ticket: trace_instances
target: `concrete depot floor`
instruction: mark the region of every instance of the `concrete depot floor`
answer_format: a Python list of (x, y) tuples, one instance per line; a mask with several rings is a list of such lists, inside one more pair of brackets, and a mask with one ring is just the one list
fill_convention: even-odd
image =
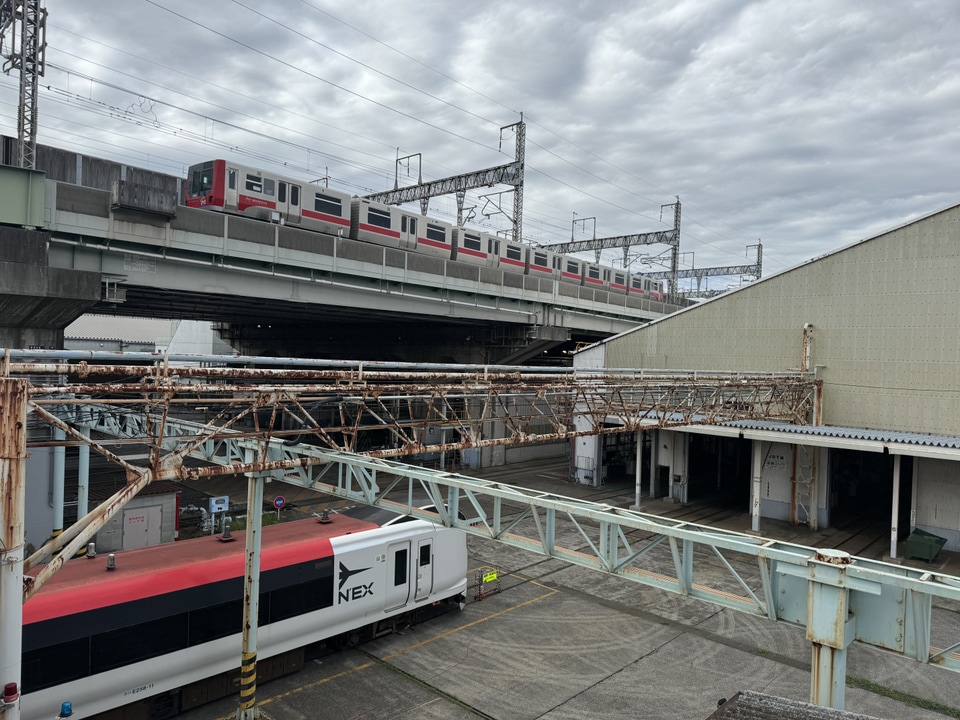
[[(802, 630), (648, 587), (479, 538), (467, 538), (472, 582), (478, 569), (499, 567), (503, 591), (479, 601), (472, 598), (461, 613), (451, 613), (406, 631), (310, 663), (299, 673), (258, 686), (257, 698), (263, 714), (276, 720), (310, 718), (428, 718), (446, 719), (475, 718), (568, 720), (593, 718), (704, 719), (715, 709), (718, 699), (746, 689), (803, 701), (809, 698), (811, 650)], [(953, 673), (855, 643), (848, 652), (846, 710), (889, 720), (960, 717), (960, 677)], [(565, 463), (538, 463), (474, 472), (484, 478), (626, 508), (634, 502), (633, 485), (628, 483), (592, 488), (567, 483)], [(817, 532), (763, 519), (761, 535), (815, 547), (833, 547), (882, 560), (890, 541), (882, 525), (864, 524)], [(705, 502), (679, 505), (657, 499), (644, 503), (642, 510), (739, 531), (749, 530), (749, 515)], [(943, 630), (955, 642), (960, 639), (960, 606), (934, 602), (934, 638)], [(283, 486), (291, 514), (309, 514), (328, 502), (312, 493)], [(210, 720), (235, 716), (236, 696), (182, 714), (189, 720)], [(960, 575), (958, 554), (942, 552), (933, 563), (908, 563), (937, 572)], [(243, 495), (225, 477), (203, 487), (209, 494)], [(578, 537), (558, 538), (558, 544), (576, 547)], [(724, 570), (713, 581), (733, 582)]]

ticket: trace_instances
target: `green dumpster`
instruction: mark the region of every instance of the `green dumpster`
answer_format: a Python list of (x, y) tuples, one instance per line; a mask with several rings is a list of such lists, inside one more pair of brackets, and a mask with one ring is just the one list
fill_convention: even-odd
[(935, 558), (947, 541), (946, 539), (920, 529), (915, 529), (908, 537), (905, 541), (907, 557), (914, 559), (921, 559), (929, 562), (935, 559)]

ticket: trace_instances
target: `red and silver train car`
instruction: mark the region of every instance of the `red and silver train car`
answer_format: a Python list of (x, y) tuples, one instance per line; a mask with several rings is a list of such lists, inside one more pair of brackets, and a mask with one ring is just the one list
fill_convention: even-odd
[(354, 198), (352, 202), (350, 233), (351, 239), (398, 248), (402, 250), (451, 259), (453, 251), (453, 227), (448, 223), (430, 218), (399, 207), (378, 203), (362, 198)]
[[(241, 534), (239, 542), (223, 542), (213, 536), (118, 553), (113, 571), (107, 569), (107, 557), (71, 560), (23, 606), (22, 720), (46, 720), (56, 716), (62, 702), (71, 702), (75, 718), (85, 718), (135, 703), (138, 707), (123, 710), (159, 720), (236, 691), (240, 660), (245, 549)], [(406, 522), (377, 523), (341, 513), (327, 525), (308, 519), (263, 528), (262, 540), (257, 667), (275, 663), (293, 669), (325, 650), (390, 631), (395, 624), (415, 619), (416, 613), (435, 613), (440, 605), (462, 606), (466, 589), (466, 546), (464, 533), (396, 514)]]
[(213, 160), (192, 166), (188, 172), (186, 202), (188, 206), (242, 215), (287, 224), (332, 235), (481, 266), (497, 268), (505, 272), (519, 273), (656, 300), (664, 299), (661, 282), (570, 256), (500, 238), (487, 232), (455, 226), (399, 207), (378, 203), (329, 188), (323, 188), (223, 160)]
[(215, 160), (192, 166), (188, 172), (185, 201), (187, 206), (243, 215), (258, 219), (297, 225), (328, 234), (347, 236), (350, 232), (352, 195), (340, 191), (315, 186), (224, 160)]
[(659, 301), (663, 299), (663, 289), (661, 280), (652, 279), (641, 274), (635, 274), (630, 277), (630, 295), (636, 297), (645, 297), (654, 300)]

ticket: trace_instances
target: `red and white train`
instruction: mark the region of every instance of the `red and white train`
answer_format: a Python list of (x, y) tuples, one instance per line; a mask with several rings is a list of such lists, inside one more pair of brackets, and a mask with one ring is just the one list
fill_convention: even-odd
[[(245, 550), (241, 532), (237, 542), (224, 542), (213, 536), (116, 553), (114, 570), (108, 570), (106, 556), (68, 561), (23, 607), (23, 639), (21, 717), (25, 720), (47, 720), (56, 716), (63, 702), (72, 702), (73, 717), (146, 717), (159, 720), (238, 691)], [(467, 552), (463, 532), (387, 512), (393, 520), (381, 524), (366, 518), (376, 517), (364, 505), (355, 515), (335, 514), (328, 525), (309, 519), (265, 527), (262, 536), (257, 678), (262, 681), (293, 671), (324, 652), (381, 634), (465, 601)]]
[(542, 277), (658, 301), (663, 299), (663, 281), (540, 248), (535, 248), (482, 231), (460, 227), (395, 206), (378, 203), (334, 189), (316, 186), (225, 160), (213, 160), (189, 167), (185, 202), (189, 206), (280, 222), (327, 234), (466, 263), (497, 268), (503, 271)]

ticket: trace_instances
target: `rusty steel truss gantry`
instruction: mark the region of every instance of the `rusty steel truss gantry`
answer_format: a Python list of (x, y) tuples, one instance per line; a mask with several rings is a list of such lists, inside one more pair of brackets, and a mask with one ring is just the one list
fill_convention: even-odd
[[(15, 488), (25, 464), (27, 414), (56, 428), (69, 442), (82, 443), (125, 468), (128, 485), (21, 563), (26, 570), (50, 559), (29, 585), (0, 587), (0, 601), (29, 597), (115, 513), (149, 482), (236, 474), (294, 484), (343, 499), (381, 506), (457, 527), (466, 532), (766, 618), (804, 627), (813, 649), (811, 700), (842, 708), (846, 649), (854, 639), (960, 672), (960, 641), (931, 641), (933, 598), (960, 601), (960, 579), (657, 517), (638, 512), (513, 487), (393, 460), (431, 450), (449, 451), (753, 418), (778, 419), (788, 423), (819, 423), (820, 384), (807, 374), (669, 373), (609, 369), (589, 370), (296, 360), (288, 358), (242, 358), (93, 353), (5, 351), (0, 367), (3, 401), (0, 405), (0, 484), (9, 483), (2, 538), (12, 561), (23, 548), (23, 535), (8, 534), (22, 507), (22, 491)], [(107, 448), (134, 443), (143, 466)], [(415, 499), (427, 495), (440, 510), (439, 518), (418, 509)], [(440, 444), (424, 442), (428, 427), (449, 432)]]

